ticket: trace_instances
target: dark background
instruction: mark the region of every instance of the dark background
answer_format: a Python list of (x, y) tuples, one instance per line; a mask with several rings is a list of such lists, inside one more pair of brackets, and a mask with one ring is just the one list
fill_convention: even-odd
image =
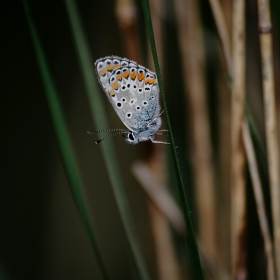
[[(0, 279), (102, 279), (87, 238), (78, 216), (61, 162), (52, 127), (37, 62), (26, 19), (22, 1), (3, 1), (0, 4), (1, 74), (0, 79), (1, 147), (0, 212)], [(94, 128), (81, 76), (65, 6), (63, 1), (28, 1), (32, 18), (35, 24), (58, 92), (85, 184), (92, 216), (97, 228), (98, 238), (105, 262), (112, 279), (137, 279), (125, 236), (99, 147), (94, 145), (95, 136), (90, 136), (85, 133)], [(186, 126), (182, 120), (186, 109), (182, 107), (182, 81), (184, 75), (172, 70), (180, 66), (180, 57), (178, 53), (177, 34), (174, 26), (172, 5), (167, 0), (169, 13), (165, 17), (165, 66), (169, 74), (165, 86), (166, 92), (172, 93), (167, 98), (177, 142), (179, 146), (178, 153), (184, 168), (183, 172), (186, 185), (190, 186), (191, 182), (188, 157), (183, 156), (188, 152), (184, 145), (188, 132), (181, 129)], [(94, 60), (107, 55), (125, 56), (115, 15), (115, 1), (76, 1)], [(120, 165), (142, 249), (153, 279), (156, 275), (154, 254), (145, 194), (130, 173), (131, 164), (143, 153), (144, 144), (133, 146), (127, 145), (120, 136), (114, 138), (120, 160)], [(264, 264), (261, 239), (253, 199), (251, 199), (249, 226), (249, 265), (252, 279), (265, 279)], [(207, 2), (203, 1), (204, 24), (208, 29), (205, 36), (208, 41), (207, 58), (210, 65), (208, 69), (209, 80), (214, 76), (216, 53), (213, 49), (219, 41), (213, 41), (211, 37), (215, 29)], [(213, 91), (209, 103), (209, 110), (211, 114), (213, 146), (217, 145), (216, 121), (219, 117), (215, 106), (217, 97), (213, 86), (209, 81), (209, 88)], [(256, 41), (257, 30), (253, 20), (253, 29), (249, 24), (248, 56), (252, 56), (247, 72), (254, 68), (256, 62), (251, 50), (259, 51)], [(143, 58), (147, 52), (146, 34), (139, 1), (138, 0), (139, 34)], [(122, 124), (105, 98), (103, 98), (112, 128), (123, 128)], [(278, 29), (279, 2), (272, 0), (276, 32)], [(247, 17), (255, 20), (253, 8)], [(262, 132), (263, 123), (256, 122)], [(261, 112), (255, 114), (256, 119), (261, 118)], [(279, 33), (275, 32), (275, 37), (278, 38)], [(279, 63), (279, 54), (275, 63)]]

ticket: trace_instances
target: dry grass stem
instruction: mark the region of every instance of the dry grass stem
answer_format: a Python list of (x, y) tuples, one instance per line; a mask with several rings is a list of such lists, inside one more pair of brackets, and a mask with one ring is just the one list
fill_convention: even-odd
[(156, 252), (157, 274), (157, 279), (162, 280), (168, 280), (172, 279), (176, 280), (183, 279), (180, 276), (179, 262), (172, 242), (172, 236), (171, 236), (169, 223), (163, 213), (151, 202), (149, 205), (149, 208), (152, 219), (151, 220), (151, 229), (154, 234), (154, 243)]
[(180, 209), (177, 204), (172, 197), (162, 185), (160, 185), (151, 171), (147, 164), (141, 162), (137, 162), (133, 164), (132, 169), (134, 175), (137, 179), (153, 203), (162, 211), (174, 228), (181, 236), (185, 236), (185, 231), (184, 220)]
[(214, 18), (218, 31), (219, 37), (221, 41), (224, 55), (227, 67), (228, 74), (231, 78), (232, 76), (232, 62), (231, 51), (229, 34), (227, 28), (227, 26), (225, 20), (220, 3), (218, 0), (209, 0)]
[(267, 280), (276, 280), (274, 269), (274, 259), (273, 255), (272, 244), (267, 217), (265, 210), (264, 198), (263, 197), (261, 185), (256, 159), (253, 145), (249, 130), (248, 124), (245, 120), (243, 123), (243, 137), (249, 169), (252, 180), (253, 191), (254, 193), (257, 207), (257, 211), (260, 223), (260, 225), (264, 241), (264, 244), (267, 262)]
[(133, 0), (118, 0), (116, 6), (116, 15), (122, 39), (125, 55), (130, 59), (134, 60), (139, 63), (141, 60), (138, 36), (136, 28), (137, 24), (136, 13), (136, 9)]
[(173, 280), (180, 279), (179, 274), (178, 262), (172, 243), (168, 221), (172, 224), (174, 228), (178, 231), (180, 235), (185, 236), (185, 230), (183, 217), (181, 211), (164, 186), (160, 184), (149, 166), (142, 162), (135, 162), (132, 167), (132, 171), (134, 175), (147, 194), (150, 202), (149, 206), (152, 231), (154, 235), (154, 239), (158, 271), (158, 278), (162, 280), (175, 279)]
[(220, 261), (213, 260), (213, 258), (209, 256), (207, 252), (205, 251), (204, 250), (204, 246), (201, 246), (200, 244), (200, 240), (198, 240), (199, 250), (201, 255), (202, 265), (204, 269), (205, 273), (205, 275), (207, 275), (206, 279), (212, 279), (219, 280), (217, 279), (226, 280), (230, 280), (231, 278), (229, 274), (225, 269), (219, 262)]
[(232, 254), (232, 273), (234, 279), (245, 279), (247, 274), (246, 267), (245, 228), (246, 228), (245, 213), (245, 189), (244, 166), (244, 156), (242, 136), (242, 124), (244, 117), (245, 87), (245, 5), (244, 0), (237, 0), (233, 2), (233, 45), (232, 49), (233, 53), (233, 74), (232, 97), (232, 108), (231, 112), (232, 128), (231, 126), (232, 131), (231, 135), (232, 139), (231, 143), (232, 147), (231, 170), (231, 227), (232, 225), (231, 234), (232, 242), (231, 246)]
[(212, 258), (216, 259), (217, 250), (216, 237), (216, 227), (214, 193), (214, 182), (212, 156), (212, 150), (210, 138), (209, 117), (206, 103), (205, 80), (205, 58), (203, 46), (202, 31), (199, 16), (198, 2), (194, 0), (190, 0), (184, 1), (176, 0), (175, 5), (179, 42), (184, 74), (184, 85), (186, 96), (185, 102), (191, 115), (185, 117), (189, 120), (188, 124), (191, 128), (191, 157), (194, 174), (196, 204), (198, 213), (198, 226), (199, 238), (205, 249)]
[(272, 207), (273, 229), (275, 254), (276, 268), (276, 274), (280, 280), (280, 202), (280, 186), (279, 153), (277, 127), (275, 97), (275, 87), (274, 80), (273, 63), (271, 25), (269, 6), (269, 1), (260, 0), (258, 1), (259, 21), (260, 40), (262, 64), (262, 79), (264, 99), (265, 119), (266, 137), (266, 141), (268, 157), (268, 162), (270, 185), (271, 199)]
[[(152, 16), (152, 21), (154, 34), (156, 43), (157, 53), (158, 58), (161, 70), (161, 75), (165, 74), (164, 73), (163, 68), (164, 67), (163, 62), (163, 54), (164, 56), (163, 49), (164, 47), (162, 43), (163, 41), (162, 27), (163, 9), (163, 4), (161, 0), (150, 0), (150, 9)], [(149, 45), (149, 42), (147, 42), (148, 46), (147, 45), (148, 53), (148, 58), (150, 69), (154, 69), (154, 65), (152, 55), (151, 49)]]
[[(219, 157), (218, 160), (218, 166), (219, 180), (218, 185), (220, 196), (219, 202), (217, 205), (218, 221), (217, 228), (223, 230), (218, 230), (217, 235), (218, 233), (219, 260), (225, 266), (227, 270), (230, 270), (231, 265), (230, 258), (231, 253), (230, 250), (230, 200), (231, 194), (229, 186), (230, 184), (230, 164), (229, 159), (232, 151), (229, 149), (231, 125), (230, 124), (230, 108), (231, 104), (230, 97), (230, 90), (228, 83), (225, 79), (222, 69), (218, 69), (219, 74), (217, 83), (218, 87), (218, 99), (219, 119), (218, 128), (219, 134), (218, 138), (219, 143), (218, 152)], [(216, 0), (209, 0), (221, 44), (222, 52), (221, 54), (225, 59), (228, 75), (231, 79), (233, 74), (232, 70), (231, 37), (229, 31), (232, 25), (231, 19), (232, 17), (232, 5), (231, 1), (225, 1), (221, 2)]]
[[(231, 150), (230, 146), (231, 140), (231, 93), (224, 75), (219, 70), (218, 83), (218, 106), (219, 110), (218, 115), (220, 116), (218, 120), (218, 138), (219, 144), (218, 151), (218, 166), (217, 170), (218, 175), (217, 194), (217, 217), (219, 256), (219, 260), (224, 266), (228, 272), (231, 270), (231, 254), (230, 245), (231, 241), (230, 237), (231, 233), (230, 228), (230, 209), (231, 193), (230, 184), (231, 164), (230, 160), (231, 156)], [(219, 68), (222, 69), (221, 64)]]

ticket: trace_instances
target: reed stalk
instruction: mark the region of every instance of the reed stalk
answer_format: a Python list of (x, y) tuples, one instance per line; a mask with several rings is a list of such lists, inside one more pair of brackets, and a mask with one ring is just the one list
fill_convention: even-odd
[(245, 120), (243, 123), (243, 139), (245, 147), (246, 155), (249, 169), (252, 180), (253, 192), (254, 193), (256, 202), (258, 215), (262, 234), (263, 235), (265, 251), (267, 263), (267, 280), (276, 280), (274, 268), (274, 263), (273, 248), (270, 231), (268, 223), (264, 200), (262, 192), (260, 176), (259, 175), (257, 163), (254, 149), (252, 141), (250, 135), (248, 123)]
[(246, 226), (245, 213), (245, 189), (244, 166), (244, 151), (242, 137), (242, 125), (244, 118), (245, 90), (245, 0), (237, 0), (233, 2), (233, 37), (232, 41), (233, 73), (232, 87), (231, 132), (231, 230), (232, 274), (234, 279), (245, 279), (247, 275), (246, 263), (245, 230)]
[(182, 58), (184, 76), (185, 102), (187, 108), (190, 113), (186, 118), (189, 120), (191, 143), (191, 157), (194, 180), (195, 195), (198, 215), (198, 233), (201, 244), (211, 257), (216, 260), (217, 248), (217, 243), (216, 222), (214, 176), (214, 172), (212, 158), (212, 152), (210, 136), (209, 117), (206, 99), (205, 81), (205, 58), (202, 35), (202, 27), (200, 22), (199, 9), (197, 2), (192, 0), (183, 1), (177, 0), (175, 3), (175, 11), (176, 15), (180, 50)]
[(267, 152), (269, 173), (272, 214), (273, 226), (274, 248), (276, 267), (276, 271), (277, 279), (280, 279), (280, 202), (280, 183), (279, 148), (278, 142), (277, 121), (276, 115), (275, 92), (272, 45), (272, 26), (270, 17), (269, 0), (258, 0), (259, 30), (261, 52), (262, 70), (262, 81), (264, 102), (266, 137)]

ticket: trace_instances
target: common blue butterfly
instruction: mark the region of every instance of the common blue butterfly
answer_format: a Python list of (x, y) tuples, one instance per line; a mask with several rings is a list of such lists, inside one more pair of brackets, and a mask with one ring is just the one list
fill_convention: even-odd
[[(88, 131), (89, 135), (105, 131), (119, 131), (112, 135), (122, 134), (128, 144), (136, 144), (139, 142), (149, 140), (154, 143), (169, 144), (169, 143), (154, 140), (156, 134), (160, 134), (166, 130), (158, 131), (162, 123), (161, 116), (164, 112), (160, 112), (159, 93), (159, 87), (157, 82), (157, 78), (155, 73), (129, 59), (116, 56), (109, 56), (98, 59), (95, 64), (96, 75), (101, 86), (117, 114), (128, 130), (119, 129), (115, 129), (99, 131)], [(105, 138), (95, 142), (96, 144), (107, 138)]]

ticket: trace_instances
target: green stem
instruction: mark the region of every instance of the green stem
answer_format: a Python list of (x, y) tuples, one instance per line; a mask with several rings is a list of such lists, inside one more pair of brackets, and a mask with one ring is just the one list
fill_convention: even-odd
[(193, 269), (194, 273), (195, 279), (200, 280), (204, 279), (201, 265), (199, 255), (198, 249), (194, 232), (190, 215), (189, 207), (187, 202), (185, 189), (183, 183), (179, 162), (176, 150), (175, 142), (174, 137), (172, 131), (167, 105), (164, 93), (162, 80), (159, 66), (154, 37), (149, 6), (148, 0), (141, 0), (145, 18), (146, 25), (148, 33), (149, 39), (155, 67), (160, 90), (163, 105), (165, 112), (167, 125), (169, 132), (173, 158), (175, 165), (175, 169), (177, 180), (178, 190), (180, 198), (181, 206), (183, 213), (185, 222), (186, 230), (186, 237)]

